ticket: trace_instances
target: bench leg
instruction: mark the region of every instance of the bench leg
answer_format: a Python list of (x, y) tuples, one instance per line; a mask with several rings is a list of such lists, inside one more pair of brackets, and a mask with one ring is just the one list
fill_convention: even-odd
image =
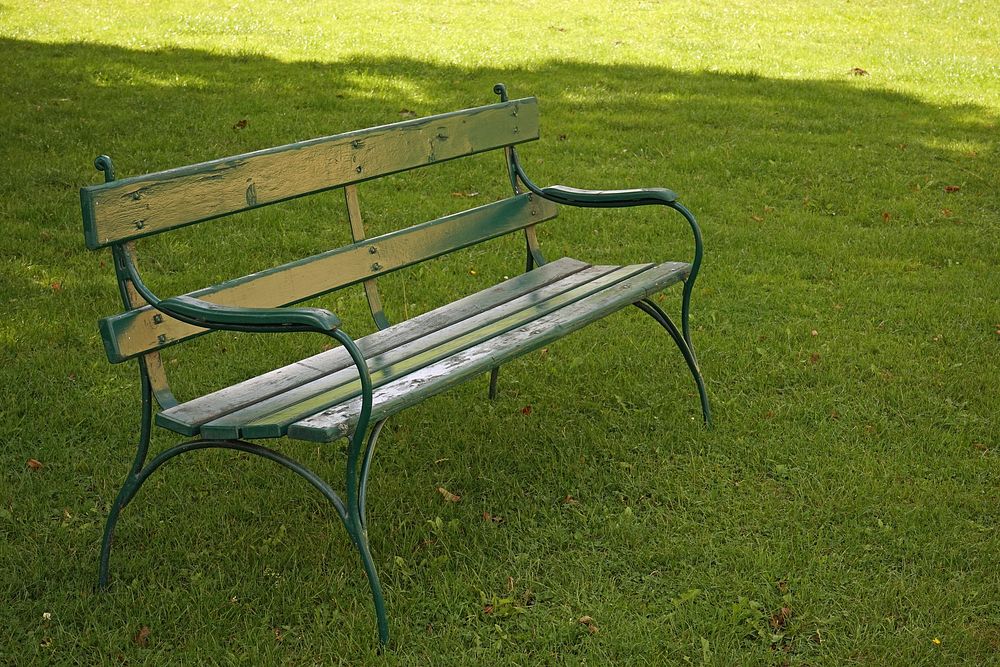
[[(314, 472), (296, 461), (263, 446), (239, 440), (195, 440), (169, 448), (155, 457), (144, 468), (145, 448), (140, 448), (142, 454), (138, 472), (130, 473), (110, 512), (102, 546), (100, 564), (99, 589), (107, 588), (111, 537), (121, 511), (136, 495), (145, 481), (161, 466), (169, 460), (183, 453), (204, 449), (230, 449), (260, 456), (278, 463), (303, 477), (326, 497), (335, 508), (360, 556), (371, 588), (376, 611), (380, 644), (384, 646), (388, 641), (388, 624), (383, 595), (368, 544), (367, 533), (362, 523), (357, 494), (354, 501), (345, 504), (332, 488)], [(373, 447), (384, 420), (377, 424), (370, 442)], [(143, 442), (148, 445), (148, 432), (145, 436)], [(366, 451), (366, 459), (370, 464), (370, 456)]]
[(671, 336), (680, 350), (696, 383), (699, 394), (705, 424), (711, 426), (711, 413), (704, 381), (690, 342), (689, 330), (687, 326), (687, 309), (683, 312), (685, 334), (681, 333), (676, 326), (663, 310), (649, 298), (634, 302), (634, 305), (657, 321)]
[(497, 390), (498, 378), (500, 370), (500, 366), (498, 366), (491, 369), (488, 393), (488, 398), (493, 401), (497, 395)]
[[(347, 468), (347, 481), (348, 505), (345, 526), (360, 556), (370, 587), (376, 614), (380, 646), (385, 646), (389, 639), (388, 624), (384, 598), (376, 568), (370, 551), (365, 510), (368, 478), (376, 444), (386, 419), (382, 419), (374, 424), (368, 436), (363, 458), (360, 451), (361, 442), (365, 440), (365, 431), (358, 428), (350, 439)], [(358, 458), (361, 458), (360, 470), (358, 470)]]
[(133, 497), (142, 483), (138, 478), (147, 457), (151, 431), (152, 407), (152, 394), (151, 383), (144, 358), (139, 360), (141, 380), (141, 388), (142, 400), (140, 438), (135, 458), (131, 469), (116, 497), (106, 521), (99, 558), (98, 590), (106, 590), (109, 580), (109, 569), (110, 553), (115, 529), (121, 510)]

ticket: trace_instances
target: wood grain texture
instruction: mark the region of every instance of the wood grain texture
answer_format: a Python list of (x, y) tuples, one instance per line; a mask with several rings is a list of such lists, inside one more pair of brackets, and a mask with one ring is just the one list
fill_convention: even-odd
[[(291, 304), (499, 236), (554, 217), (558, 211), (556, 205), (531, 195), (521, 195), (346, 246), (195, 292), (188, 295), (208, 302), (241, 307), (277, 307)], [(113, 363), (122, 362), (143, 353), (161, 348), (207, 331), (166, 316), (148, 306), (103, 319), (99, 323), (108, 356)]]
[[(520, 327), (511, 330), (375, 388), (372, 420), (379, 420), (512, 359), (543, 346), (636, 301), (659, 291), (684, 277), (691, 267), (686, 264), (672, 262), (662, 264)], [(355, 398), (292, 424), (287, 433), (290, 438), (319, 442), (330, 442), (351, 433), (360, 409), (360, 398)]]
[[(207, 395), (189, 401), (174, 408), (160, 412), (156, 418), (158, 424), (187, 436), (197, 435), (201, 425), (222, 416), (347, 367), (352, 363), (344, 348), (338, 347)], [(585, 270), (590, 265), (571, 258), (562, 258), (533, 271), (515, 277), (482, 291), (395, 325), (388, 330), (357, 339), (358, 347), (366, 357), (374, 356), (476, 315), (482, 311), (510, 301)]]
[[(598, 292), (644, 271), (653, 265), (636, 265), (627, 267), (599, 266), (591, 267), (530, 293), (428, 334), (408, 343), (393, 347), (380, 354), (369, 356), (367, 362), (373, 386), (378, 386), (476, 344)], [(204, 438), (267, 438), (283, 436), (291, 423), (360, 394), (361, 387), (356, 367), (349, 365), (339, 371), (299, 386), (271, 399), (261, 401), (206, 424), (200, 429)]]
[(81, 203), (87, 247), (96, 249), (117, 241), (143, 237), (173, 228), (325, 190), (538, 138), (538, 110), (535, 98), (527, 98), (310, 140), (151, 174), (81, 188)]

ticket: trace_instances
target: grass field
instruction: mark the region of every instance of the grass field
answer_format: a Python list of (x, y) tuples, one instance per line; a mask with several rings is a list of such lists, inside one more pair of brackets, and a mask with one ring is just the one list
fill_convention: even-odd
[[(178, 2), (4, 2), (0, 3), (0, 214), (4, 263), (0, 282), (0, 664), (488, 664), (935, 665), (1000, 663), (1000, 154), (1000, 11), (993, 0), (641, 2), (409, 3)], [(703, 224), (707, 259), (694, 296), (694, 337), (715, 412), (716, 428), (703, 429), (691, 380), (673, 345), (638, 311), (619, 314), (504, 369), (497, 401), (485, 401), (485, 377), (392, 418), (382, 439), (368, 496), (372, 547), (388, 596), (393, 644), (379, 656), (365, 577), (343, 530), (317, 493), (268, 462), (218, 452), (182, 458), (153, 477), (119, 523), (109, 594), (93, 593), (102, 522), (132, 459), (138, 423), (138, 377), (133, 365), (111, 366), (104, 356), (95, 320), (120, 308), (108, 254), (84, 249), (77, 189), (100, 180), (91, 160), (108, 152), (123, 177), (317, 136), (492, 102), (495, 82), (541, 102), (543, 138), (520, 151), (528, 172), (538, 183), (594, 187), (667, 186), (677, 191)], [(244, 214), (238, 224), (207, 223), (140, 244), (140, 261), (153, 288), (165, 297), (339, 245), (350, 239), (339, 191)], [(504, 196), (506, 184), (498, 153), (363, 184), (360, 194), (370, 228), (380, 233)], [(687, 259), (692, 249), (681, 220), (645, 211), (567, 211), (539, 231), (545, 252), (599, 262)], [(318, 336), (255, 337), (219, 334), (168, 351), (164, 357), (179, 396), (188, 398), (321, 348)], [(403, 319), (512, 275), (522, 263), (520, 239), (510, 237), (388, 278), (382, 283), (390, 319)], [(287, 441), (278, 446), (334, 480), (343, 474), (343, 442), (320, 448)], [(373, 330), (360, 290), (325, 300), (355, 337)], [(662, 301), (671, 313), (680, 310), (676, 287)], [(462, 497), (445, 503), (439, 485)], [(161, 431), (156, 449), (177, 441)]]

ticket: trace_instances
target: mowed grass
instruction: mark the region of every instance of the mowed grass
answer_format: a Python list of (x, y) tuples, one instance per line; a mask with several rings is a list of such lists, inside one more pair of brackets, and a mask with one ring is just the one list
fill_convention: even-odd
[[(561, 3), (293, 3), (264, 0), (252, 3), (0, 3), (0, 213), (4, 262), (0, 277), (0, 664), (206, 663), (883, 665), (1000, 663), (1000, 457), (1000, 326), (999, 11), (993, 2)], [(671, 341), (638, 311), (625, 311), (503, 369), (498, 400), (486, 401), (486, 377), (393, 417), (380, 443), (369, 494), (370, 539), (388, 597), (393, 644), (378, 655), (371, 604), (359, 562), (331, 508), (299, 479), (267, 462), (221, 452), (181, 457), (152, 478), (118, 525), (109, 594), (93, 593), (102, 522), (132, 459), (138, 426), (138, 378), (134, 365), (110, 366), (104, 357), (95, 321), (120, 309), (108, 253), (84, 249), (77, 190), (100, 180), (90, 161), (107, 152), (126, 176), (382, 123), (489, 103), (496, 81), (541, 101), (543, 138), (520, 152), (535, 181), (587, 187), (668, 186), (700, 217), (707, 257), (694, 297), (694, 338), (715, 410), (715, 429), (701, 427), (693, 384)], [(139, 245), (141, 266), (155, 291), (172, 295), (339, 245), (350, 239), (340, 192), (335, 191), (161, 236)], [(497, 199), (506, 193), (501, 157), (490, 154), (365, 184), (360, 191), (367, 224), (375, 234)], [(687, 259), (692, 248), (682, 220), (653, 211), (566, 211), (539, 231), (546, 254), (603, 262)], [(522, 270), (522, 242), (513, 236), (390, 277), (382, 283), (389, 315), (399, 321)], [(164, 354), (179, 397), (188, 398), (322, 348), (319, 337), (213, 335)], [(335, 481), (343, 474), (344, 446), (279, 442), (277, 446)], [(324, 298), (355, 337), (373, 330), (360, 290)], [(676, 287), (661, 300), (672, 314), (680, 309)], [(177, 442), (159, 431), (155, 449)], [(462, 497), (445, 503), (438, 486)]]

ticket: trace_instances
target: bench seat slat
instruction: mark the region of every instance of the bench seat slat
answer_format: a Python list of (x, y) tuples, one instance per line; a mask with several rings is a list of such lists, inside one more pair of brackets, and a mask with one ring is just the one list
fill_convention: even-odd
[[(352, 363), (345, 349), (337, 347), (286, 366), (160, 412), (156, 418), (158, 425), (188, 436), (196, 435), (203, 424), (346, 367)], [(456, 323), (573, 275), (587, 268), (589, 264), (570, 258), (563, 258), (489, 288), (395, 325), (388, 329), (358, 339), (357, 344), (366, 357), (374, 356)]]
[[(659, 265), (538, 319), (403, 376), (376, 389), (374, 395), (373, 420), (381, 419), (456, 385), (471, 377), (545, 345), (636, 301), (650, 295), (683, 278), (691, 268), (687, 264), (671, 262)], [(360, 398), (355, 398), (292, 424), (287, 434), (294, 439), (328, 443), (350, 433), (360, 410)]]
[[(418, 339), (367, 359), (373, 385), (379, 385), (537, 318), (634, 275), (652, 265), (640, 265), (628, 267), (592, 267), (543, 288)], [(266, 438), (284, 435), (288, 426), (295, 421), (360, 394), (360, 383), (356, 368), (351, 365), (344, 369), (206, 424), (201, 429), (202, 436), (208, 438)]]
[[(526, 193), (369, 239), (207, 288), (186, 295), (221, 305), (248, 307), (276, 307), (292, 304), (487, 240), (492, 239), (554, 217), (558, 211), (557, 205)], [(206, 332), (206, 330), (162, 315), (152, 307), (146, 306), (100, 320), (102, 336), (110, 361), (117, 363)]]

